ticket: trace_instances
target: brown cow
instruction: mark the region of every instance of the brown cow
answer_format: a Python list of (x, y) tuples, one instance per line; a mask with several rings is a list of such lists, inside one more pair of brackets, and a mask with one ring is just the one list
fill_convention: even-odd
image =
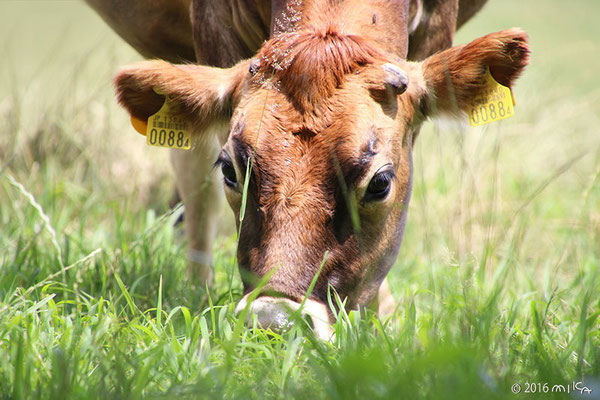
[[(143, 55), (149, 58), (159, 58), (172, 62), (194, 62), (220, 67), (229, 67), (244, 59), (254, 56), (266, 38), (281, 31), (291, 29), (294, 10), (300, 0), (134, 0), (126, 2), (120, 0), (86, 0), (112, 28)], [(220, 146), (217, 139), (203, 141), (189, 152), (171, 151), (171, 160), (177, 176), (178, 191), (186, 206), (186, 235), (188, 242), (188, 256), (191, 276), (203, 286), (212, 281), (211, 254), (217, 215), (213, 205), (219, 204), (222, 193), (221, 185), (212, 168), (213, 163)], [(401, 50), (406, 46), (406, 32), (410, 34), (409, 47), (409, 59), (420, 60), (451, 45), (455, 27), (461, 27), (487, 0), (410, 0), (387, 0), (393, 25), (398, 37), (398, 57), (405, 57)], [(205, 134), (201, 136), (227, 136), (230, 125), (226, 122), (210, 126), (217, 135)]]
[[(297, 309), (321, 264), (322, 270), (305, 309), (321, 338), (329, 336), (328, 288), (334, 289), (349, 309), (367, 306), (374, 298), (397, 255), (404, 230), (412, 180), (412, 145), (423, 120), (438, 115), (459, 115), (484, 88), (487, 68), (499, 82), (510, 87), (528, 62), (527, 35), (518, 28), (495, 33), (433, 55), (418, 63), (407, 61), (409, 25), (408, 2), (375, 0), (307, 0), (288, 6), (270, 39), (264, 43), (253, 59), (246, 59), (227, 69), (197, 65), (175, 65), (162, 61), (143, 62), (122, 69), (115, 79), (119, 102), (136, 118), (147, 119), (165, 100), (153, 90), (168, 94), (202, 139), (194, 152), (174, 151), (173, 161), (186, 207), (186, 219), (195, 222), (208, 212), (197, 194), (200, 179), (208, 174), (206, 155), (209, 139), (217, 135), (222, 145), (218, 158), (228, 201), (239, 221), (245, 184), (249, 189), (239, 236), (238, 258), (245, 294), (238, 308), (244, 307), (257, 279), (271, 273), (263, 294), (249, 306), (263, 326), (285, 326), (290, 310)], [(246, 21), (261, 21), (261, 8), (208, 10), (217, 3), (212, 1), (192, 3), (192, 13), (208, 27), (219, 25), (219, 18), (233, 11), (233, 32), (226, 32), (220, 37), (194, 34), (197, 60), (215, 64), (228, 63), (218, 52), (244, 54), (252, 49), (266, 25)], [(193, 248), (204, 249), (193, 235), (198, 223), (190, 238)], [(219, 51), (208, 51), (211, 41)]]

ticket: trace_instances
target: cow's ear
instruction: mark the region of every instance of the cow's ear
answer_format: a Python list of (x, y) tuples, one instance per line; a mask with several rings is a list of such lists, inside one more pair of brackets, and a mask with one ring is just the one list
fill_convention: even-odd
[(473, 98), (479, 95), (487, 86), (486, 76), (488, 68), (495, 80), (504, 86), (511, 87), (528, 63), (529, 57), (529, 48), (527, 42), (527, 34), (519, 28), (513, 28), (484, 36), (465, 45), (454, 47), (431, 56), (420, 64), (421, 74), (421, 96), (422, 107), (427, 117), (434, 117), (441, 114), (459, 114), (467, 109)]
[(244, 61), (233, 67), (226, 69), (195, 65), (176, 65), (163, 61), (143, 61), (123, 68), (115, 75), (114, 82), (119, 103), (135, 118), (145, 121), (160, 109), (165, 100), (165, 95), (168, 96), (177, 113), (187, 119), (197, 128), (210, 124), (214, 119), (227, 117), (239, 94), (240, 88), (248, 74), (249, 61)]

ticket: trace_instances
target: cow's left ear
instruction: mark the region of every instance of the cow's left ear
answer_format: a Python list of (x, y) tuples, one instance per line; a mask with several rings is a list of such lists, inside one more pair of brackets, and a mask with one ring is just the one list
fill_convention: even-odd
[(163, 61), (145, 61), (122, 68), (115, 77), (114, 82), (119, 103), (135, 118), (144, 121), (159, 110), (168, 96), (177, 113), (190, 122), (199, 130), (216, 119), (229, 117), (230, 110), (234, 106), (245, 78), (249, 76), (249, 60), (243, 61), (233, 67), (225, 69), (198, 65), (176, 65)]
[(440, 115), (446, 115), (459, 114), (467, 109), (475, 97), (482, 93), (487, 86), (486, 76), (488, 68), (496, 81), (505, 86), (511, 87), (529, 61), (529, 48), (527, 42), (527, 35), (522, 29), (514, 28), (483, 36), (463, 46), (457, 46), (431, 56), (416, 66), (420, 69), (420, 92), (418, 96), (421, 102), (421, 108), (428, 118)]

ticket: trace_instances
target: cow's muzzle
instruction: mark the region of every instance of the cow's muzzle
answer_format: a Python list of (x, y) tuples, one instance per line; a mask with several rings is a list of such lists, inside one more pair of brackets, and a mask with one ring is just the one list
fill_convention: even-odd
[[(282, 297), (260, 296), (250, 303), (246, 323), (251, 323), (254, 314), (256, 316), (259, 326), (264, 329), (270, 329), (277, 332), (282, 332), (288, 330), (295, 322), (289, 318), (300, 309), (301, 304), (290, 299)], [(312, 327), (317, 337), (323, 340), (330, 340), (333, 334), (333, 330), (331, 325), (328, 311), (325, 305), (310, 299), (306, 299), (300, 311), (300, 315), (308, 320)], [(238, 314), (245, 309), (248, 305), (250, 294), (247, 294), (241, 299), (236, 308), (235, 312)]]

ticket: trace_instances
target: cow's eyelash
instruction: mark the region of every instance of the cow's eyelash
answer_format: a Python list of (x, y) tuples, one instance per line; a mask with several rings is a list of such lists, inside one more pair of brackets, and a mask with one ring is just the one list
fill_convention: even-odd
[(212, 167), (213, 170), (223, 165), (226, 161), (223, 159), (219, 157), (213, 164)]
[(397, 180), (396, 172), (395, 171), (392, 163), (388, 163), (378, 169), (374, 175), (374, 176), (380, 174), (385, 174), (385, 176), (391, 180)]
[(219, 155), (217, 159), (213, 164), (212, 169), (223, 166), (225, 164), (232, 164), (231, 158), (224, 152), (222, 151)]
[(386, 178), (391, 181), (397, 181), (397, 176), (394, 170), (387, 170), (379, 173), (380, 175), (385, 177)]

